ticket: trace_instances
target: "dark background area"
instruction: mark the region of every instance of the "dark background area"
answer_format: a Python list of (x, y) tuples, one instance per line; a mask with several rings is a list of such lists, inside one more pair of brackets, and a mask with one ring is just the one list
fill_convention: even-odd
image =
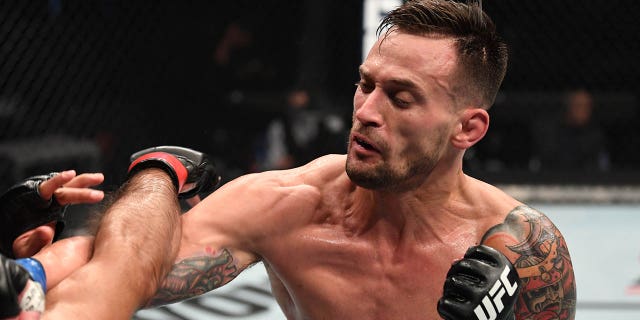
[[(110, 190), (123, 181), (129, 154), (152, 145), (173, 144), (192, 147), (214, 155), (226, 181), (246, 172), (260, 170), (261, 142), (270, 121), (286, 112), (286, 96), (291, 90), (303, 88), (330, 113), (350, 122), (352, 91), (361, 57), (362, 1), (247, 1), (128, 1), (0, 0), (0, 182), (4, 188), (29, 175), (74, 168), (80, 172), (103, 171), (108, 179), (102, 188)], [(546, 1), (538, 0), (484, 0), (484, 9), (492, 16), (511, 50), (509, 71), (495, 106), (491, 109), (492, 127), (484, 140), (467, 153), (466, 172), (492, 183), (542, 184), (547, 183), (580, 184), (637, 184), (640, 177), (640, 137), (636, 125), (640, 119), (638, 102), (640, 63), (638, 57), (640, 2), (631, 0)], [(607, 168), (586, 171), (579, 165), (548, 169), (538, 164), (534, 140), (541, 125), (558, 116), (564, 90), (581, 86), (593, 93), (595, 104), (594, 118), (605, 133), (609, 160)], [(317, 153), (344, 152), (344, 138), (338, 133), (333, 141), (313, 146)]]

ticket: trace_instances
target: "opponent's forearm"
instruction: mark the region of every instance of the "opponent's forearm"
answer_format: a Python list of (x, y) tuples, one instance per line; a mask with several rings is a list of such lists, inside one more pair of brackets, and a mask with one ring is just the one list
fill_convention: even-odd
[(124, 184), (115, 200), (105, 213), (96, 233), (94, 251), (90, 261), (58, 285), (47, 297), (46, 318), (51, 319), (126, 319), (131, 317), (136, 310), (146, 304), (148, 299), (156, 292), (175, 261), (180, 245), (181, 234), (180, 209), (178, 198), (188, 198), (203, 192), (212, 191), (220, 180), (213, 164), (206, 154), (191, 149), (174, 146), (160, 146), (142, 150), (133, 154), (128, 171), (129, 181)]
[[(177, 254), (180, 238), (179, 207), (172, 181), (161, 169), (147, 169), (132, 177), (125, 185), (114, 202), (106, 211), (96, 235), (94, 253), (90, 262), (67, 278), (47, 295), (47, 310), (44, 318), (51, 319), (85, 318), (98, 319), (125, 319), (146, 302), (149, 297), (156, 291), (160, 282), (170, 269)], [(90, 290), (96, 286), (101, 290)]]
[[(106, 258), (110, 260), (111, 265), (117, 264), (141, 273), (128, 277), (138, 279), (140, 274), (144, 274), (144, 281), (140, 281), (143, 285), (143, 293), (147, 297), (155, 292), (158, 285), (170, 269), (177, 254), (180, 240), (180, 208), (171, 179), (163, 171), (156, 169), (148, 169), (131, 178), (124, 187), (119, 197), (106, 212), (96, 235), (94, 254), (94, 259)], [(149, 284), (145, 289), (144, 283)]]

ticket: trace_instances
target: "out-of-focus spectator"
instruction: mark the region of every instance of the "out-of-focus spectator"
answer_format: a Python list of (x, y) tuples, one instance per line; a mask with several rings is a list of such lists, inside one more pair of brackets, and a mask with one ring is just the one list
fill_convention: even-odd
[[(218, 161), (226, 168), (225, 172), (232, 172), (230, 179), (251, 170), (253, 163), (253, 141), (266, 125), (269, 106), (271, 97), (269, 93), (278, 89), (277, 85), (278, 67), (266, 53), (260, 31), (254, 22), (247, 18), (238, 18), (230, 22), (225, 28), (212, 53), (212, 68), (208, 74), (211, 78), (211, 87), (206, 89), (210, 94), (212, 103), (210, 107), (221, 120), (212, 122), (210, 117), (200, 117), (195, 119), (207, 134), (201, 137), (202, 142), (196, 145), (203, 149), (224, 150), (224, 158)], [(240, 140), (248, 143), (238, 143)], [(253, 116), (247, 117), (248, 112)]]
[(348, 134), (348, 127), (343, 116), (332, 109), (329, 102), (309, 90), (297, 88), (289, 92), (286, 98), (286, 109), (281, 115), (270, 122), (257, 150), (256, 165), (255, 171), (274, 169), (286, 169), (304, 164), (314, 159), (320, 155), (334, 153), (344, 153), (346, 149), (346, 138)]
[(607, 171), (610, 167), (609, 153), (607, 149), (607, 143), (603, 128), (593, 116), (595, 107), (593, 95), (585, 89), (575, 89), (565, 93), (561, 116), (554, 119), (541, 120), (534, 127), (534, 153), (539, 164), (541, 171), (573, 171), (577, 170), (602, 171)]

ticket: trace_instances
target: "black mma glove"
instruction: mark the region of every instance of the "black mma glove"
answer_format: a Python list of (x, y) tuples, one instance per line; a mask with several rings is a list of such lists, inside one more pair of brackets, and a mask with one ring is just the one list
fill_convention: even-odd
[(174, 146), (160, 146), (142, 150), (131, 155), (130, 159), (131, 163), (129, 167), (129, 177), (142, 169), (152, 167), (160, 168), (166, 171), (171, 177), (178, 193), (178, 197), (182, 199), (187, 199), (201, 193), (207, 193), (213, 191), (221, 178), (218, 174), (213, 163), (206, 154), (191, 149)]
[(18, 316), (22, 312), (35, 312), (40, 313), (44, 312), (45, 304), (46, 279), (41, 265), (36, 259), (26, 259), (12, 260), (0, 254), (0, 319)]
[(484, 245), (480, 245), (469, 248), (463, 259), (455, 262), (447, 274), (442, 297), (439, 301), (437, 308), (440, 316), (447, 320), (469, 320), (473, 319), (484, 320), (511, 320), (515, 319), (515, 306), (521, 286), (517, 271), (510, 261), (502, 253), (495, 249)]
[(39, 193), (39, 187), (41, 183), (53, 177), (56, 173), (52, 173), (48, 175), (42, 175), (30, 177), (13, 186), (0, 197), (0, 252), (9, 258), (14, 258), (13, 249), (12, 250), (14, 240), (23, 233), (29, 230), (53, 221), (57, 221), (54, 242), (60, 235), (64, 226), (64, 211), (66, 206), (60, 206), (53, 195), (49, 200), (43, 199)]

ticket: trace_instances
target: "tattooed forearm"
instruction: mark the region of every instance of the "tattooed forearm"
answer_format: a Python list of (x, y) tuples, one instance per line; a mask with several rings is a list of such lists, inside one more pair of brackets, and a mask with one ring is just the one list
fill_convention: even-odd
[(149, 303), (148, 307), (161, 305), (179, 301), (184, 299), (203, 294), (221, 286), (230, 281), (238, 275), (238, 269), (234, 261), (233, 257), (227, 249), (223, 249), (215, 256), (207, 255), (188, 258), (181, 261), (175, 265), (163, 282), (161, 287)]
[(545, 215), (527, 206), (521, 206), (514, 209), (507, 217), (504, 223), (496, 226), (487, 232), (482, 241), (494, 246), (501, 242), (507, 254), (512, 260), (522, 281), (522, 289), (517, 309), (518, 319), (575, 319), (576, 288), (573, 268), (566, 242), (561, 233)]

